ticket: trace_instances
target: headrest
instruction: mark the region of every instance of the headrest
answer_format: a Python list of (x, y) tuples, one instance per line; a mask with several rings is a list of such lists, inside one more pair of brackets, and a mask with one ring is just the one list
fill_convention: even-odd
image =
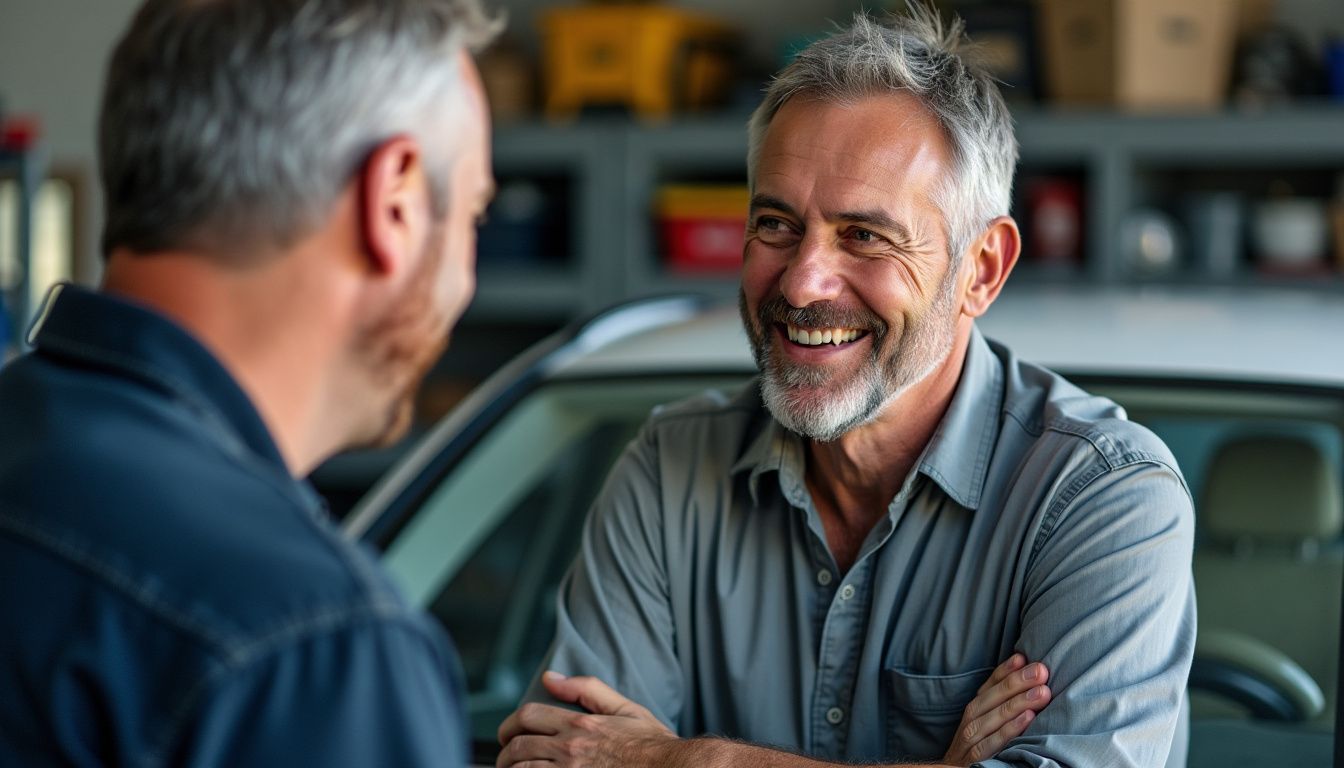
[(1305, 540), (1330, 541), (1339, 536), (1344, 525), (1344, 503), (1339, 474), (1315, 443), (1295, 437), (1266, 436), (1231, 440), (1219, 448), (1208, 469), (1204, 490), (1202, 515), (1206, 531), (1215, 538), (1232, 540), (1249, 539), (1299, 542)]

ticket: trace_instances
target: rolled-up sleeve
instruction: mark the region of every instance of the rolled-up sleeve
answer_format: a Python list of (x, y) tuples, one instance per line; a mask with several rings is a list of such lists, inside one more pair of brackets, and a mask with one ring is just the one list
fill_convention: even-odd
[(1045, 515), (1041, 533), (1033, 546), (1026, 583), (1019, 650), (1049, 666), (1053, 699), (1021, 737), (1013, 741), (995, 759), (976, 764), (988, 768), (1011, 766), (1161, 766), (1166, 763), (1180, 719), (1196, 633), (1196, 616), (1191, 564), (1193, 541), (1193, 507), (1187, 488), (1177, 473), (1162, 462), (1138, 460), (1121, 466), (1099, 467), (1073, 478), (1074, 493), (1060, 494)]
[[(676, 652), (662, 532), (656, 446), (647, 427), (619, 458), (586, 521), (577, 559), (560, 586), (557, 609), (557, 635), (543, 667), (569, 675), (594, 675), (646, 708), (675, 731), (678, 725), (683, 689)], [(554, 703), (535, 677), (523, 700)]]

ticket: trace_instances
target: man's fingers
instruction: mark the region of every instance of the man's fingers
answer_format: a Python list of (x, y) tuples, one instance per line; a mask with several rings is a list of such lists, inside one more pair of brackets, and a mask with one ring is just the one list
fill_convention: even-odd
[(1022, 734), (1035, 717), (1037, 713), (1049, 703), (1052, 695), (1047, 685), (1037, 685), (1016, 695), (976, 717), (971, 717), (968, 709), (945, 756), (947, 762), (954, 765), (968, 765), (993, 756), (1010, 740)]
[(510, 715), (500, 726), (498, 732), (499, 744), (506, 745), (516, 737), (526, 734), (554, 735), (560, 732), (565, 716), (573, 716), (574, 712), (556, 707), (535, 703), (526, 703)]
[(997, 684), (1014, 671), (1022, 668), (1026, 663), (1026, 657), (1020, 653), (1014, 653), (994, 669), (977, 691), (977, 695), (983, 694), (991, 687)]
[(567, 677), (551, 670), (542, 674), (542, 682), (547, 691), (558, 700), (578, 704), (593, 714), (639, 717), (652, 717), (645, 708), (625, 698), (596, 677), (586, 676)]
[(508, 741), (497, 757), (496, 768), (529, 768), (540, 765), (553, 765), (560, 756), (557, 745), (551, 737), (535, 735), (520, 735)]
[(1024, 693), (1039, 685), (1043, 685), (1049, 680), (1049, 673), (1044, 664), (1036, 662), (1009, 673), (995, 684), (983, 689), (969, 705), (966, 713), (969, 718), (978, 718), (1009, 701), (1014, 697)]
[(968, 760), (972, 763), (992, 758), (1011, 740), (1022, 734), (1034, 719), (1036, 713), (1029, 709), (1022, 712), (995, 731), (971, 747), (967, 753)]
[[(972, 721), (967, 727), (963, 728), (963, 738), (968, 745), (981, 741), (1006, 728), (1011, 728), (1019, 717), (1025, 712), (1032, 712), (1032, 717), (1049, 703), (1052, 693), (1046, 685), (1039, 685), (1031, 688), (994, 707)], [(1019, 735), (1021, 730), (1011, 736)]]

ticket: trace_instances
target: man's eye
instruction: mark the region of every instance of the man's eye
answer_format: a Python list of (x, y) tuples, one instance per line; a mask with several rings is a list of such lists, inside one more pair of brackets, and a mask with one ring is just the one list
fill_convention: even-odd
[(777, 246), (787, 245), (796, 239), (796, 235), (792, 227), (784, 220), (776, 216), (764, 215), (756, 218), (752, 226), (758, 240), (768, 245)]
[(880, 235), (864, 228), (854, 227), (846, 232), (846, 239), (850, 242), (857, 248), (865, 250), (874, 250), (886, 247), (888, 243), (886, 239)]

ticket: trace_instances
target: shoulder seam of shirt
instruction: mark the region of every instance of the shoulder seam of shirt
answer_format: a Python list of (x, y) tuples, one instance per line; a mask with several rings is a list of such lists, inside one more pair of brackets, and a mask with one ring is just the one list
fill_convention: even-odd
[(1076, 499), (1079, 494), (1099, 478), (1139, 464), (1150, 464), (1160, 468), (1177, 480), (1189, 498), (1190, 492), (1179, 471), (1161, 456), (1149, 452), (1136, 450), (1124, 454), (1118, 462), (1113, 463), (1108, 460), (1105, 466), (1094, 466), (1077, 476), (1055, 497), (1042, 520), (1028, 557), (1028, 569), (1034, 563), (1035, 559), (1056, 527), (1064, 512)]
[[(1135, 447), (1118, 444), (1112, 440), (1105, 430), (1098, 429), (1095, 422), (1056, 417), (1041, 423), (1038, 431), (1011, 410), (1006, 409), (1002, 412), (1012, 419), (1027, 433), (1038, 438), (1048, 431), (1075, 437), (1089, 445), (1096, 456), (1105, 463), (1108, 469), (1117, 469), (1139, 461), (1151, 461), (1171, 467), (1171, 462), (1162, 454)], [(1127, 420), (1107, 418), (1114, 421), (1141, 426)]]
[[(332, 611), (321, 617), (326, 621), (292, 622), (279, 630), (258, 638), (235, 654), (225, 654), (207, 659), (210, 667), (186, 692), (166, 724), (159, 746), (148, 753), (145, 761), (147, 765), (164, 765), (168, 751), (187, 724), (189, 716), (209, 689), (223, 678), (238, 674), (245, 667), (254, 666), (304, 641), (361, 625), (379, 625), (407, 630), (421, 641), (432, 641), (418, 622), (412, 620), (412, 612), (399, 605), (389, 611), (386, 601), (373, 600), (349, 606), (339, 611)], [(429, 642), (431, 652), (435, 643)]]

